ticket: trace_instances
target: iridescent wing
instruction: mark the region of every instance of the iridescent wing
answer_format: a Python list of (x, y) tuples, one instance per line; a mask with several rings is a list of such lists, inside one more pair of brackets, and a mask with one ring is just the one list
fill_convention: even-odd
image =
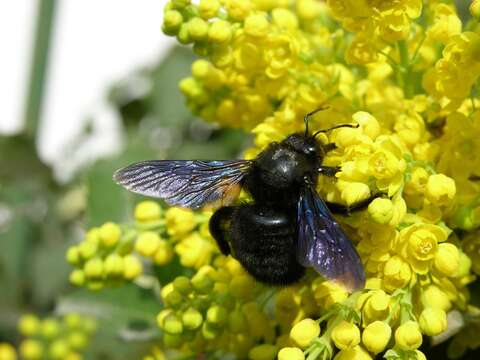
[(237, 197), (241, 189), (241, 181), (249, 170), (251, 162), (243, 160), (203, 161), (195, 160), (153, 160), (136, 163), (116, 171), (113, 178), (116, 182), (132, 192), (165, 200), (168, 204), (196, 209), (202, 207), (216, 207), (230, 204)]
[(340, 283), (350, 291), (361, 289), (365, 284), (365, 273), (359, 256), (355, 248), (331, 214), (325, 203), (310, 185), (306, 185), (302, 189), (298, 204), (297, 213), (298, 237), (297, 258), (300, 264), (306, 267), (312, 267), (323, 276), (328, 279)]

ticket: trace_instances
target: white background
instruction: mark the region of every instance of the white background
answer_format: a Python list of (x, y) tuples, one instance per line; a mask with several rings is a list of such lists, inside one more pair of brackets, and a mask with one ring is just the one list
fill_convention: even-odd
[[(48, 72), (38, 145), (41, 157), (48, 163), (54, 163), (62, 158), (62, 151), (80, 130), (83, 121), (90, 115), (96, 115), (98, 139), (91, 147), (92, 154), (112, 151), (118, 142), (117, 120), (105, 104), (106, 91), (113, 81), (121, 79), (137, 68), (153, 62), (165, 53), (174, 41), (161, 33), (162, 10), (166, 0), (58, 0), (55, 17)], [(33, 37), (39, 0), (0, 1), (0, 45), (2, 49), (0, 59), (0, 133), (15, 133), (21, 129), (33, 46)]]

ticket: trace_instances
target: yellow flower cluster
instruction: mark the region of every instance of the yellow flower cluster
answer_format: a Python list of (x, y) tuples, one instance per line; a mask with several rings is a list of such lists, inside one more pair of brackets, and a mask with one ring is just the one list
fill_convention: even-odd
[[(164, 306), (156, 318), (166, 347), (178, 349), (188, 355), (213, 351), (253, 360), (371, 359), (377, 356), (399, 359), (426, 359), (419, 349), (425, 336), (448, 335), (452, 315), (465, 314), (449, 351), (454, 356), (480, 345), (473, 335), (478, 329), (474, 321), (480, 310), (469, 304), (468, 286), (480, 272), (480, 103), (475, 85), (480, 75), (480, 27), (475, 19), (463, 25), (451, 0), (328, 0), (324, 2), (313, 0), (170, 0), (164, 9), (163, 31), (183, 44), (193, 44), (193, 51), (201, 57), (192, 64), (192, 75), (179, 83), (190, 110), (204, 119), (252, 131), (255, 145), (246, 151), (245, 158), (255, 157), (269, 142), (281, 140), (293, 132), (304, 131), (303, 115), (323, 106), (328, 108), (311, 118), (310, 130), (324, 129), (342, 123), (358, 123), (358, 128), (342, 128), (317, 137), (322, 143), (333, 142), (337, 147), (326, 155), (324, 164), (341, 168), (334, 178), (321, 177), (317, 190), (325, 200), (351, 206), (374, 195), (375, 199), (363, 210), (337, 218), (359, 252), (367, 275), (366, 288), (354, 294), (310, 271), (298, 285), (278, 289), (258, 285), (233, 258), (221, 256), (207, 229), (210, 214), (175, 208), (163, 211), (156, 202), (141, 202), (135, 210), (135, 224), (126, 226), (109, 223), (89, 232), (84, 241), (68, 250), (67, 259), (75, 266), (71, 282), (93, 288), (130, 281), (143, 272), (141, 265), (170, 267), (176, 255), (185, 272), (160, 290)], [(126, 276), (126, 258), (135, 260), (138, 266)], [(472, 2), (471, 15), (480, 19), (479, 1)], [(156, 348), (148, 359), (164, 358), (163, 352)]]
[(204, 265), (210, 264), (214, 255), (219, 252), (214, 243), (208, 231), (208, 225), (209, 213), (196, 214), (190, 210), (178, 208), (173, 208), (163, 211), (157, 202), (145, 201), (138, 204), (134, 211), (135, 222), (134, 226), (122, 226), (109, 222), (97, 228), (93, 228), (88, 231), (83, 241), (69, 248), (66, 255), (67, 261), (75, 267), (70, 276), (71, 283), (78, 286), (86, 286), (94, 291), (107, 286), (119, 286), (128, 281), (134, 280), (144, 272), (144, 267), (148, 264), (155, 266), (164, 266), (170, 263), (177, 253), (181, 265), (197, 269)]
[(90, 317), (72, 313), (65, 315), (60, 319), (51, 317), (40, 319), (34, 315), (25, 315), (21, 317), (18, 323), (18, 328), (19, 332), (24, 338), (19, 346), (19, 353), (22, 359), (29, 360), (47, 359), (58, 360), (82, 360), (82, 351), (84, 351), (96, 329), (96, 321)]

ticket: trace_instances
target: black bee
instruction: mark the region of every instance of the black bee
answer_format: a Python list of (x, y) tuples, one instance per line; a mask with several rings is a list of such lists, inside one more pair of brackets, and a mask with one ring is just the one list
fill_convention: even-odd
[[(296, 282), (304, 275), (306, 267), (312, 267), (324, 277), (340, 283), (351, 291), (364, 287), (365, 275), (359, 255), (329, 210), (345, 213), (365, 206), (368, 201), (349, 208), (336, 204), (327, 205), (317, 193), (315, 187), (319, 174), (333, 177), (340, 168), (321, 165), (325, 155), (336, 147), (333, 143), (322, 144), (315, 136), (337, 128), (357, 126), (346, 124), (309, 134), (307, 119), (322, 108), (304, 116), (306, 126), (305, 133), (293, 133), (279, 143), (273, 142), (253, 160), (217, 160), (213, 161), (185, 160), (155, 160), (136, 163), (119, 170), (114, 175), (114, 180), (133, 192), (165, 200), (168, 204), (196, 209), (207, 206), (221, 206), (212, 216), (209, 224), (211, 233), (224, 255), (232, 254), (254, 278), (261, 282), (276, 285), (284, 285)], [(242, 187), (254, 198), (251, 203), (229, 206), (237, 197)]]

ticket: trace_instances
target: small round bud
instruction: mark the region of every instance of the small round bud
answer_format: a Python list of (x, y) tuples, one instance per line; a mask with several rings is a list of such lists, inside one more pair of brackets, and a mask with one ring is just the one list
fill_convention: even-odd
[(375, 354), (382, 352), (386, 347), (390, 339), (391, 335), (391, 329), (389, 325), (385, 322), (377, 320), (369, 324), (364, 330), (362, 334), (362, 341), (367, 350)]
[(332, 332), (332, 338), (337, 348), (341, 349), (341, 350), (353, 347), (359, 344), (360, 340), (360, 331), (356, 325), (344, 320), (335, 327)]
[(341, 197), (348, 205), (352, 205), (366, 199), (370, 196), (370, 191), (369, 186), (365, 184), (360, 182), (349, 182), (343, 189), (341, 193)]
[(419, 318), (419, 324), (422, 331), (424, 333), (427, 335), (432, 336), (438, 335), (447, 329), (447, 319), (445, 311), (437, 308), (425, 308), (422, 312)]
[(213, 288), (214, 284), (214, 282), (210, 277), (205, 274), (202, 274), (199, 272), (192, 278), (191, 282), (195, 290), (200, 293), (203, 294), (209, 293)]
[(79, 250), (77, 246), (71, 246), (67, 251), (66, 256), (66, 260), (67, 260), (69, 264), (74, 265), (78, 264), (80, 260), (80, 254)]
[(32, 336), (39, 332), (40, 326), (40, 322), (38, 318), (34, 315), (30, 314), (28, 314), (21, 317), (18, 324), (18, 329), (20, 333), (24, 336)]
[(198, 6), (199, 14), (202, 18), (208, 20), (208, 19), (216, 17), (220, 8), (220, 2), (217, 0), (200, 0), (200, 2)]
[(15, 360), (17, 359), (17, 355), (15, 349), (11, 344), (7, 343), (1, 343), (0, 341), (0, 360)]
[(41, 324), (41, 332), (43, 336), (49, 339), (51, 339), (59, 335), (60, 331), (60, 325), (58, 321), (54, 319), (46, 318), (48, 319), (43, 320)]
[(162, 239), (160, 242), (157, 250), (153, 256), (153, 260), (156, 265), (162, 266), (167, 264), (170, 263), (173, 258), (174, 254), (172, 247), (168, 242)]
[(147, 257), (151, 257), (156, 252), (160, 245), (161, 240), (159, 235), (152, 231), (143, 232), (139, 235), (135, 244), (135, 250), (141, 255)]
[(190, 19), (187, 24), (190, 38), (195, 41), (202, 41), (206, 39), (208, 32), (209, 28), (207, 22), (204, 20), (198, 17), (193, 17), (195, 18)]
[(170, 35), (176, 35), (183, 21), (183, 18), (180, 12), (176, 10), (169, 10), (164, 13), (164, 17), (162, 29), (165, 34)]
[(223, 43), (227, 42), (231, 39), (232, 35), (232, 31), (230, 23), (226, 21), (220, 20), (211, 24), (208, 31), (208, 40), (213, 43)]
[(460, 263), (460, 254), (457, 247), (450, 243), (442, 243), (438, 245), (438, 249), (434, 259), (434, 265), (436, 270), (447, 276), (452, 277), (456, 276), (458, 272)]
[(294, 325), (290, 332), (290, 337), (300, 348), (304, 349), (308, 347), (312, 341), (314, 339), (319, 336), (320, 332), (320, 328), (319, 324), (315, 321), (309, 318), (301, 320), (298, 324)]
[(480, 20), (480, 0), (473, 0), (471, 4), (470, 5), (469, 9), (472, 16), (473, 17), (478, 20), (479, 18)]
[(259, 37), (257, 38), (265, 37), (268, 33), (269, 27), (269, 23), (265, 15), (260, 13), (254, 13), (247, 16), (244, 23), (244, 29), (245, 33), (253, 37)]
[(172, 314), (170, 314), (163, 320), (163, 324), (162, 329), (167, 333), (173, 335), (178, 335), (182, 333), (183, 331), (183, 324), (181, 320), (179, 318)]
[(107, 256), (104, 263), (104, 270), (106, 275), (109, 276), (120, 276), (122, 275), (124, 271), (124, 267), (123, 258), (119, 255), (115, 253), (114, 253)]
[(418, 348), (422, 343), (422, 335), (419, 329), (418, 323), (411, 321), (407, 321), (398, 327), (395, 332), (395, 339), (396, 343), (401, 349), (406, 350), (414, 350)]
[(68, 343), (66, 341), (62, 340), (55, 340), (50, 344), (49, 348), (48, 353), (51, 358), (56, 359), (64, 359), (67, 355), (69, 351)]
[(132, 255), (128, 255), (123, 258), (124, 270), (123, 275), (125, 279), (129, 280), (133, 280), (134, 279), (142, 273), (142, 264), (138, 258)]
[(376, 198), (370, 203), (368, 207), (368, 211), (370, 216), (376, 223), (383, 224), (388, 224), (393, 217), (394, 211), (394, 207), (392, 202), (390, 199), (382, 198)]
[(91, 258), (96, 254), (97, 250), (97, 246), (95, 243), (91, 242), (84, 241), (78, 246), (78, 250), (79, 254), (83, 259), (87, 260)]
[(456, 193), (456, 187), (455, 182), (453, 179), (442, 174), (437, 174), (429, 176), (427, 183), (425, 195), (428, 200), (433, 204), (439, 206), (445, 205), (449, 204), (454, 197)]
[(67, 340), (69, 345), (73, 348), (78, 350), (82, 349), (86, 347), (88, 343), (88, 338), (86, 334), (82, 332), (78, 331), (71, 332), (68, 336)]
[(305, 360), (305, 356), (303, 352), (300, 348), (294, 347), (286, 347), (282, 349), (281, 349), (278, 354), (278, 360)]
[(101, 258), (97, 257), (87, 261), (84, 266), (84, 272), (86, 277), (90, 279), (97, 279), (102, 278), (104, 269), (104, 264)]
[(85, 284), (85, 274), (83, 270), (79, 269), (74, 269), (70, 274), (69, 279), (70, 283), (76, 286), (81, 286)]
[(183, 313), (182, 317), (182, 321), (185, 328), (189, 330), (195, 330), (201, 326), (203, 322), (203, 317), (201, 313), (199, 311), (194, 308), (189, 308)]
[(20, 353), (24, 359), (29, 360), (36, 360), (41, 358), (43, 354), (44, 349), (42, 344), (39, 340), (28, 339), (23, 341), (20, 345)]
[(204, 338), (208, 340), (212, 340), (216, 338), (219, 334), (220, 332), (215, 326), (210, 323), (206, 322), (205, 321), (202, 325), (202, 334)]
[(228, 326), (230, 331), (237, 334), (246, 331), (248, 328), (248, 324), (247, 320), (245, 316), (241, 311), (236, 310), (228, 314)]
[(121, 231), (120, 227), (116, 224), (111, 222), (107, 222), (100, 227), (100, 234), (99, 232), (101, 242), (104, 246), (109, 247), (111, 247), (117, 244), (120, 239), (121, 235)]
[(178, 276), (173, 282), (173, 286), (175, 290), (184, 295), (187, 295), (191, 293), (193, 289), (191, 284), (190, 279), (184, 276)]
[(226, 309), (221, 306), (215, 305), (211, 307), (210, 307), (207, 312), (206, 317), (207, 322), (208, 322), (217, 326), (221, 326), (226, 322), (228, 314)]
[(158, 203), (148, 200), (140, 202), (135, 208), (134, 213), (135, 220), (142, 223), (146, 223), (159, 220), (162, 214), (162, 210)]

